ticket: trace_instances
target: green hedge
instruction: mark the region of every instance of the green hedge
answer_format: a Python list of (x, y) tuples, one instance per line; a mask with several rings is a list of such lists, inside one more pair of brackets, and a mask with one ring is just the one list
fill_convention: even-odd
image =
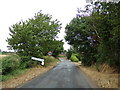
[(30, 68), (34, 67), (41, 64), (40, 63), (39, 61), (32, 60), (30, 56), (21, 56), (21, 63), (20, 68), (22, 69), (26, 68)]
[(71, 59), (71, 61), (76, 62), (80, 61), (79, 60), (74, 54), (72, 54)]
[(9, 55), (11, 56), (7, 56), (3, 58), (2, 59), (2, 74), (4, 75), (9, 73), (19, 68), (20, 64), (20, 59), (18, 55)]

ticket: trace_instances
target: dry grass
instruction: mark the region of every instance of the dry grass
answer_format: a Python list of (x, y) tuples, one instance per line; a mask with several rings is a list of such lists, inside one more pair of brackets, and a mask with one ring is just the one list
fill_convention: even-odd
[(96, 68), (92, 66), (92, 67), (79, 66), (82, 71), (86, 73), (86, 75), (87, 75), (93, 79), (98, 85), (99, 87), (104, 88), (118, 88), (118, 82), (119, 84), (118, 79), (118, 78), (120, 74), (118, 74), (110, 73), (111, 70), (112, 73), (113, 70), (112, 69), (110, 70), (110, 68), (106, 68), (109, 70), (107, 70), (104, 68), (103, 67), (104, 70), (100, 72), (99, 72), (95, 69)]
[(0, 59), (3, 59), (1, 58), (5, 57), (9, 55), (0, 55)]

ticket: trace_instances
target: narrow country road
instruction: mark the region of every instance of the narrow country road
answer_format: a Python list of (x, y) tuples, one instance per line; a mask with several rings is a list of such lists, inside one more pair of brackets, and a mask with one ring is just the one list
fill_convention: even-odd
[(77, 68), (75, 64), (72, 62), (61, 58), (60, 60), (61, 60), (60, 64), (59, 64), (54, 68), (41, 76), (39, 76), (31, 81), (25, 84), (18, 87), (19, 88), (97, 88), (97, 86), (91, 81), (81, 72), (79, 68)]

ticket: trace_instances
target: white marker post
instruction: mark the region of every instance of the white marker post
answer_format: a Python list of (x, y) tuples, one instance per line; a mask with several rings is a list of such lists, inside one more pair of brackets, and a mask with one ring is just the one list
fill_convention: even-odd
[(33, 60), (41, 61), (42, 62), (41, 65), (44, 65), (44, 59), (36, 58), (37, 57), (32, 57)]

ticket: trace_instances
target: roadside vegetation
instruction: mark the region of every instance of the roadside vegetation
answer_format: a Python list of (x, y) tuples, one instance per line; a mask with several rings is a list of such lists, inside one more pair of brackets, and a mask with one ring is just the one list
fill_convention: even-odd
[(5, 75), (2, 75), (3, 78), (2, 79), (1, 78), (2, 82), (0, 82), (0, 85), (3, 85), (1, 86), (0, 87), (3, 88), (15, 88), (22, 84), (24, 84), (24, 83), (29, 81), (36, 77), (41, 75), (48, 71), (54, 67), (59, 63), (59, 60), (52, 56), (44, 56), (44, 58), (47, 62), (46, 61), (44, 66), (42, 66), (39, 64), (38, 64), (34, 67), (24, 68), (20, 69), (16, 69), (9, 73)]
[[(23, 74), (31, 68), (39, 66), (41, 66), (40, 62), (36, 61), (32, 61), (32, 63), (27, 62), (29, 63), (24, 63), (22, 62), (20, 57), (18, 55), (14, 54), (12, 55), (11, 55), (1, 58), (2, 66), (0, 69), (0, 70), (2, 74), (0, 77), (1, 77), (0, 80), (1, 81), (5, 81), (15, 77), (19, 75)], [(57, 62), (60, 61), (52, 56), (44, 56), (45, 61), (45, 65), (42, 67), (47, 67), (52, 64)]]
[(44, 56), (45, 64), (44, 66), (46, 67), (52, 64), (53, 63), (55, 63), (59, 61), (58, 58), (56, 58), (52, 56)]
[[(78, 8), (77, 10), (78, 12), (76, 15), (76, 17), (72, 19), (70, 23), (67, 25), (66, 26), (66, 31), (65, 29), (66, 34), (65, 38), (69, 45), (70, 43), (71, 47), (66, 54), (68, 59), (72, 60), (70, 61), (75, 61), (77, 57), (82, 63), (82, 66), (80, 63), (76, 63), (84, 73), (90, 77), (97, 83), (99, 87), (104, 88), (119, 88), (119, 83), (120, 67), (119, 69), (120, 63), (120, 10), (120, 1), (118, 2), (107, 2), (109, 3), (103, 2), (95, 2), (85, 6), (87, 7), (83, 10)], [(74, 58), (73, 56), (74, 54)]]
[(79, 60), (76, 56), (75, 54), (72, 54), (70, 59), (72, 60), (70, 61), (76, 62), (80, 61)]
[[(56, 40), (57, 36), (57, 35), (60, 31), (61, 27), (61, 23), (56, 19), (57, 20), (51, 20), (52, 18), (52, 16), (47, 14), (43, 14), (40, 10), (40, 12), (36, 13), (34, 17), (25, 21), (20, 21), (20, 22), (13, 25), (9, 28), (10, 32), (10, 38), (7, 38), (7, 41), (10, 46), (9, 47), (14, 50), (15, 50), (16, 54), (9, 54), (8, 56), (1, 58), (2, 65), (1, 69), (2, 73), (1, 77), (2, 75), (1, 81), (4, 81), (14, 77), (15, 76), (23, 73), (27, 70), (41, 65), (41, 62), (30, 59), (33, 57), (44, 59), (45, 59), (45, 65), (42, 67), (46, 67), (50, 65), (59, 61), (57, 57), (59, 56), (59, 55), (63, 50), (63, 44), (64, 44), (62, 40)], [(48, 51), (52, 52), (52, 56), (48, 56)], [(6, 54), (5, 51), (4, 54)]]
[(1, 80), (0, 81), (3, 81), (8, 79), (12, 77), (12, 75), (15, 75), (18, 70), (18, 69), (20, 65), (20, 59), (18, 55), (9, 55), (11, 56), (7, 56), (0, 59), (2, 60), (0, 60), (2, 63), (2, 67), (0, 68), (1, 70), (2, 75), (0, 76), (3, 78), (0, 78)]
[[(71, 47), (66, 54), (68, 59), (71, 59), (71, 56), (73, 61), (73, 56), (74, 54), (78, 54), (78, 56), (77, 58), (81, 61), (84, 66), (88, 66), (95, 65), (97, 70), (100, 71), (99, 67), (103, 64), (110, 65), (108, 66), (113, 67), (117, 69), (117, 73), (119, 71), (120, 59), (120, 37), (120, 11), (119, 13), (120, 5), (120, 1), (118, 2), (107, 2), (109, 3), (103, 2), (97, 2), (86, 5), (85, 10), (79, 9), (78, 7), (78, 13), (77, 13), (75, 18), (72, 19), (70, 23), (66, 26), (66, 31), (65, 29), (66, 34), (65, 38), (67, 42), (71, 45)], [(75, 56), (74, 58), (76, 58)]]

